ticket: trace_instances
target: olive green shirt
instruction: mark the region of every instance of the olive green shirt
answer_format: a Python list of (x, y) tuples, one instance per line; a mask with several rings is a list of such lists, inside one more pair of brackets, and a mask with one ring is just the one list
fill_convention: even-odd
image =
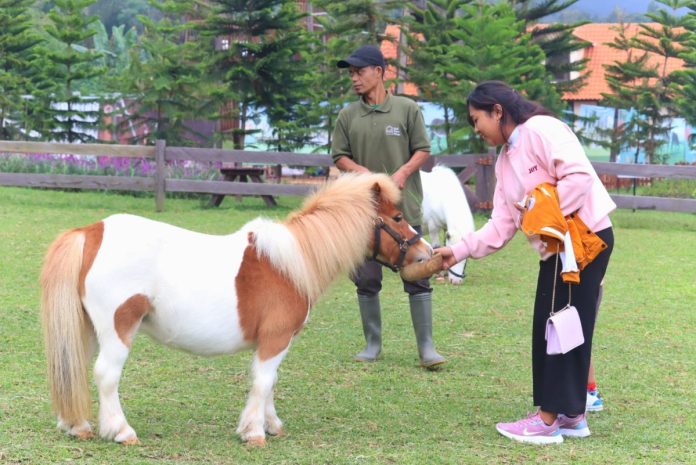
[[(373, 172), (380, 172), (392, 175), (418, 150), (430, 152), (430, 143), (422, 114), (416, 102), (405, 97), (395, 96), (388, 93), (382, 105), (374, 108), (361, 99), (350, 104), (339, 112), (332, 139), (331, 154), (334, 162), (342, 156), (346, 156)], [(403, 191), (401, 208), (407, 221), (413, 225), (420, 225), (422, 221), (422, 186), (418, 169), (407, 180)]]

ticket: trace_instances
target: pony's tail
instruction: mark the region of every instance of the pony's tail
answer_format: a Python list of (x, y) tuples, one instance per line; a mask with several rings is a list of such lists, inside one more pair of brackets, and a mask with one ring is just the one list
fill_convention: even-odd
[(47, 252), (40, 278), (42, 291), (41, 310), (48, 369), (48, 375), (53, 407), (65, 425), (78, 425), (90, 418), (91, 405), (87, 371), (88, 353), (93, 332), (91, 323), (83, 308), (79, 291), (79, 283), (85, 237), (83, 232), (75, 229), (62, 234), (52, 243)]

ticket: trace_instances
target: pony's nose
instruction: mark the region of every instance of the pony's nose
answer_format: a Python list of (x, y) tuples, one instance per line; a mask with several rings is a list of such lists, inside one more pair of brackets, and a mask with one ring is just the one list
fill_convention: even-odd
[(420, 242), (425, 246), (421, 250), (419, 247), (419, 252), (417, 256), (415, 261), (420, 262), (426, 261), (430, 259), (433, 255), (433, 249), (429, 242), (422, 238), (421, 237)]

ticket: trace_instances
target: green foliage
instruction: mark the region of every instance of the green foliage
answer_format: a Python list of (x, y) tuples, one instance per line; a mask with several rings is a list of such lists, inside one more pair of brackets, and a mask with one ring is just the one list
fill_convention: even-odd
[(691, 20), (687, 17), (681, 17), (676, 14), (676, 9), (687, 5), (683, 0), (666, 0), (659, 3), (671, 9), (671, 13), (662, 7), (647, 15), (658, 25), (640, 24), (638, 34), (634, 37), (627, 37), (624, 23), (619, 26), (618, 35), (610, 46), (625, 53), (625, 58), (606, 67), (606, 79), (612, 93), (603, 95), (601, 104), (619, 109), (634, 109), (633, 114), (629, 121), (620, 124), (615, 117), (615, 126), (604, 133), (607, 138), (602, 144), (610, 148), (610, 161), (614, 161), (618, 152), (625, 147), (635, 149), (636, 156), (640, 151), (644, 151), (647, 163), (659, 163), (663, 161), (660, 155), (660, 148), (665, 142), (665, 136), (670, 132), (670, 121), (676, 114), (678, 99), (680, 74), (667, 71), (667, 60), (680, 57), (682, 53), (681, 48), (690, 38), (688, 30), (684, 30)]
[(452, 133), (457, 126), (452, 118), (454, 114), (452, 108), (461, 101), (461, 95), (452, 91), (456, 83), (451, 80), (449, 71), (451, 67), (450, 57), (447, 52), (457, 41), (454, 32), (457, 28), (458, 17), (462, 15), (460, 9), (469, 1), (465, 0), (433, 0), (426, 3), (424, 9), (414, 8), (412, 15), (412, 20), (407, 23), (409, 32), (406, 36), (410, 58), (410, 62), (406, 68), (407, 79), (417, 85), (422, 99), (442, 106), (444, 117), (442, 127), (434, 128), (443, 131), (445, 135), (448, 152), (453, 154), (454, 148)]
[(679, 55), (685, 61), (685, 69), (673, 73), (677, 84), (677, 89), (675, 99), (679, 114), (685, 118), (692, 126), (696, 126), (696, 105), (692, 104), (696, 101), (696, 2), (690, 0), (685, 6), (690, 10), (684, 18), (684, 27), (687, 33), (682, 45), (684, 46)]
[(119, 28), (127, 30), (140, 30), (142, 26), (138, 19), (139, 15), (144, 15), (156, 21), (161, 19), (161, 14), (157, 9), (150, 5), (148, 0), (96, 0), (94, 4), (89, 7), (88, 12), (90, 14), (99, 16), (106, 32), (110, 36), (114, 33), (114, 29)]
[(96, 34), (91, 25), (99, 19), (95, 16), (85, 15), (85, 10), (95, 0), (55, 0), (53, 8), (47, 13), (50, 20), (45, 29), (51, 39), (45, 51), (45, 56), (48, 69), (44, 71), (51, 76), (53, 84), (49, 95), (51, 103), (48, 112), (52, 120), (51, 138), (71, 143), (76, 142), (91, 142), (96, 138), (85, 131), (100, 128), (100, 111), (90, 109), (90, 104), (97, 100), (79, 94), (86, 89), (80, 85), (104, 74), (106, 70), (97, 64), (101, 57), (101, 53), (82, 47)]
[(645, 83), (657, 76), (655, 70), (648, 66), (648, 53), (638, 53), (634, 50), (632, 40), (627, 34), (628, 26), (624, 23), (620, 23), (616, 28), (617, 35), (613, 43), (607, 44), (612, 48), (621, 51), (625, 56), (624, 60), (617, 61), (605, 67), (606, 71), (606, 80), (611, 92), (604, 94), (600, 104), (614, 108), (614, 126), (610, 129), (598, 129), (598, 134), (606, 139), (597, 141), (601, 145), (610, 149), (610, 161), (614, 163), (618, 154), (625, 148), (639, 145), (638, 135), (635, 131), (635, 117), (623, 122), (619, 122), (619, 109), (627, 110), (633, 107), (638, 83)]
[(387, 24), (396, 24), (399, 13), (407, 2), (400, 0), (388, 0), (381, 2), (377, 2), (370, 0), (348, 0), (340, 2), (325, 0), (319, 0), (312, 3), (326, 12), (326, 15), (317, 17), (317, 21), (324, 27), (324, 32), (329, 35), (334, 35), (346, 44), (351, 44), (346, 48), (350, 51), (362, 45), (369, 44), (375, 45), (388, 38), (384, 33)]
[[(210, 11), (200, 29), (201, 35), (214, 47), (208, 47), (209, 53), (206, 65), (209, 76), (221, 84), (218, 96), (225, 102), (233, 102), (227, 108), (232, 110), (228, 117), (239, 119), (239, 127), (231, 129), (230, 134), (223, 134), (223, 138), (231, 138), (236, 149), (243, 149), (247, 121), (256, 117), (256, 113), (270, 108), (272, 118), (279, 121), (284, 116), (281, 107), (284, 101), (292, 107), (302, 104), (301, 87), (305, 77), (306, 69), (302, 60), (309, 46), (301, 29), (300, 20), (303, 16), (297, 11), (296, 2), (289, 0), (216, 0), (210, 2)], [(295, 113), (302, 110), (294, 108)]]
[(112, 26), (110, 35), (103, 21), (98, 20), (93, 23), (95, 34), (93, 38), (94, 45), (94, 49), (102, 54), (100, 62), (100, 66), (107, 70), (103, 78), (98, 84), (97, 89), (101, 95), (110, 91), (122, 91), (121, 80), (125, 72), (130, 65), (131, 57), (131, 52), (138, 43), (138, 35), (136, 29), (132, 27), (126, 31), (124, 24), (117, 26)]
[[(523, 22), (525, 31), (531, 29), (533, 42), (541, 47), (545, 56), (545, 66), (548, 73), (553, 76), (554, 86), (559, 94), (576, 91), (584, 85), (587, 77), (583, 72), (586, 67), (588, 59), (583, 59), (571, 62), (568, 58), (573, 52), (582, 50), (591, 44), (576, 37), (573, 33), (574, 29), (589, 22), (585, 20), (539, 24), (540, 20), (549, 16), (563, 11), (575, 4), (578, 0), (523, 0), (514, 2), (517, 15)], [(578, 73), (577, 77), (571, 78), (573, 73)]]
[(129, 64), (121, 76), (121, 88), (127, 99), (127, 117), (122, 123), (121, 130), (132, 127), (135, 133), (133, 142), (152, 143), (158, 139), (165, 139), (169, 145), (187, 146), (194, 143), (190, 136), (196, 134), (186, 122), (207, 113), (205, 109), (208, 102), (208, 92), (206, 75), (201, 65), (201, 43), (195, 40), (181, 41), (182, 37), (195, 37), (193, 31), (196, 22), (190, 21), (198, 12), (194, 2), (162, 2), (156, 4), (164, 16), (158, 23), (147, 17), (140, 16), (144, 29), (138, 44), (130, 48)]
[(644, 117), (637, 121), (639, 130), (646, 135), (643, 144), (646, 156), (646, 161), (650, 163), (660, 163), (665, 161), (659, 156), (659, 149), (664, 143), (665, 137), (670, 131), (670, 119), (676, 116), (675, 93), (675, 78), (666, 68), (667, 60), (680, 57), (682, 45), (688, 38), (690, 32), (683, 30), (689, 18), (685, 19), (676, 13), (678, 9), (691, 3), (687, 0), (659, 0), (657, 3), (668, 8), (658, 7), (656, 11), (647, 13), (648, 17), (658, 25), (653, 27), (649, 24), (641, 24), (641, 32), (635, 39), (635, 45), (638, 49), (655, 54), (660, 60), (657, 70), (658, 78), (654, 84), (651, 92), (641, 93), (636, 101), (636, 107)]
[(290, 9), (289, 27), (281, 27), (275, 32), (276, 38), (282, 44), (282, 48), (276, 51), (276, 69), (270, 72), (281, 77), (273, 86), (265, 89), (258, 96), (258, 105), (265, 109), (269, 125), (272, 129), (272, 138), (266, 142), (277, 151), (291, 151), (300, 149), (307, 145), (313, 137), (319, 122), (315, 107), (318, 103), (314, 100), (314, 95), (309, 92), (317, 71), (310, 57), (312, 41), (310, 33), (300, 26), (301, 15), (294, 11), (294, 5), (288, 4), (283, 7)]
[(11, 140), (23, 138), (21, 130), (27, 104), (26, 96), (32, 92), (31, 73), (31, 65), (32, 55), (36, 47), (40, 42), (40, 37), (36, 34), (30, 10), (33, 0), (0, 0), (0, 139)]
[(471, 138), (472, 131), (467, 122), (468, 111), (465, 98), (478, 82), (494, 79), (504, 81), (531, 99), (539, 101), (552, 109), (560, 108), (560, 98), (551, 85), (543, 63), (544, 57), (542, 49), (532, 41), (531, 34), (524, 32), (523, 23), (518, 20), (513, 10), (508, 4), (502, 2), (498, 4), (477, 3), (462, 6), (463, 14), (454, 18), (455, 28), (452, 32), (453, 44), (447, 48), (447, 67), (442, 70), (450, 81), (450, 92), (453, 97), (449, 101), (449, 106), (453, 109), (456, 119), (454, 136), (457, 141), (453, 144), (455, 151), (468, 151), (479, 152), (484, 150), (482, 140)]

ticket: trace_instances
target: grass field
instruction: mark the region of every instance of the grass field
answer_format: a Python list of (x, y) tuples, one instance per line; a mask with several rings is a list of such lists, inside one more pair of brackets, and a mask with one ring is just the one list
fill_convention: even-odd
[(282, 217), (299, 206), (299, 198), (280, 198), (280, 207), (268, 210), (259, 199), (245, 199), (240, 205), (229, 197), (219, 209), (204, 209), (200, 200), (168, 199), (165, 213), (154, 213), (154, 200), (94, 192), (80, 193), (0, 188), (0, 464), (524, 464), (695, 464), (696, 402), (696, 215), (622, 211), (614, 213), (616, 247), (606, 280), (606, 290), (595, 337), (594, 358), (607, 410), (590, 416), (591, 437), (545, 447), (516, 444), (496, 433), (495, 422), (513, 420), (532, 410), (530, 354), (531, 311), (538, 261), (521, 234), (502, 252), (469, 264), (464, 286), (435, 285), (434, 333), (438, 349), (449, 361), (439, 373), (420, 370), (406, 297), (396, 276), (388, 273), (383, 294), (384, 358), (376, 364), (357, 364), (350, 359), (363, 343), (353, 286), (346, 277), (339, 279), (313, 310), (310, 320), (280, 369), (275, 403), (289, 435), (271, 439), (265, 449), (249, 449), (233, 433), (247, 394), (250, 353), (218, 358), (201, 358), (155, 345), (144, 335), (136, 339), (120, 388), (124, 409), (142, 444), (129, 448), (99, 439), (79, 442), (57, 431), (48, 398), (38, 308), (38, 275), (45, 248), (60, 230), (93, 222), (115, 212), (131, 212), (207, 233), (229, 233), (256, 216)]

